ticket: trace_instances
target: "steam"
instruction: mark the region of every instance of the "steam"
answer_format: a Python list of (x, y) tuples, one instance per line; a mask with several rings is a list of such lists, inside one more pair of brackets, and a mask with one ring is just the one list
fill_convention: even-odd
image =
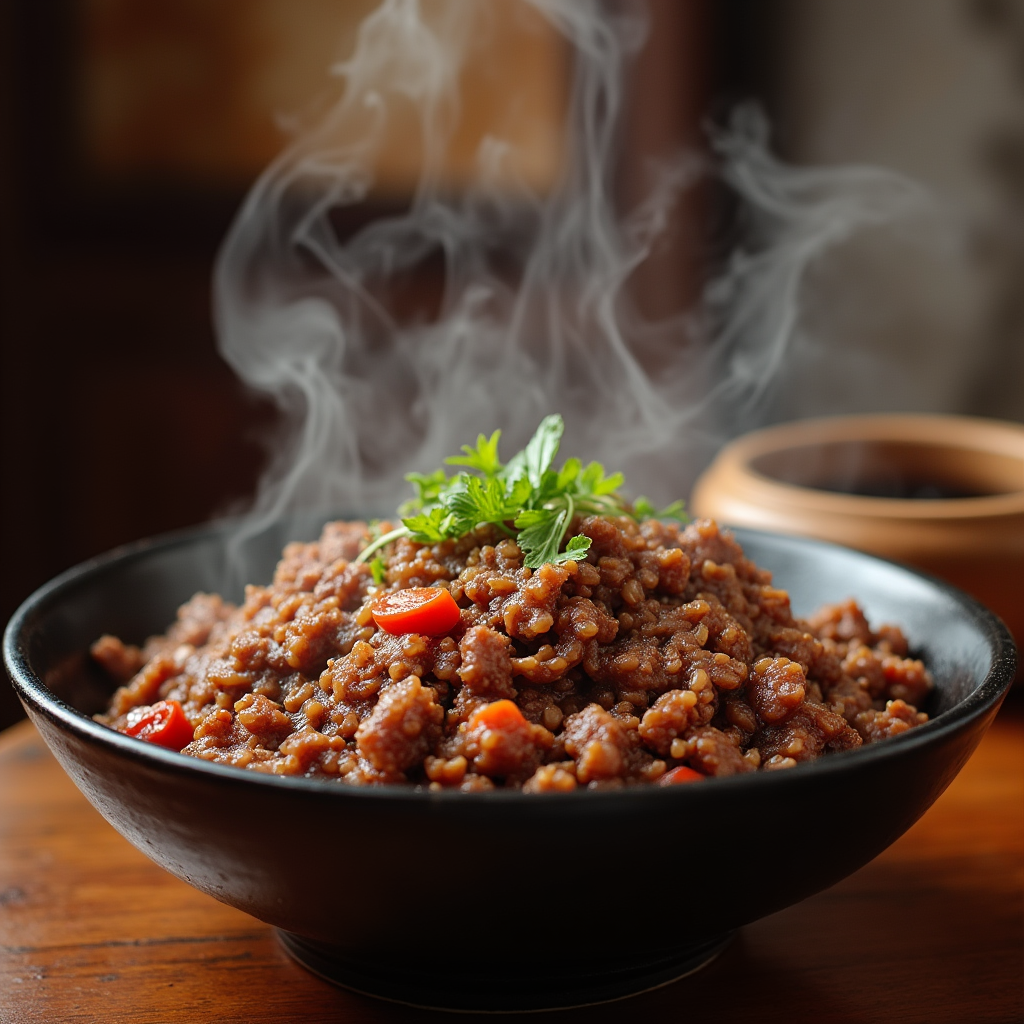
[[(586, 0), (527, 0), (563, 35), (571, 54), (571, 83), (564, 135), (564, 173), (554, 189), (544, 192), (516, 172), (509, 141), (494, 135), (483, 141), (471, 177), (454, 188), (441, 172), (459, 117), (458, 76), (490, 6), (461, 0), (384, 0), (361, 26), (352, 56), (334, 69), (340, 92), (332, 106), (271, 165), (254, 186), (224, 243), (215, 274), (216, 321), (222, 354), (246, 383), (275, 397), (290, 429), (259, 489), (251, 522), (253, 530), (295, 510), (389, 513), (408, 493), (405, 472), (432, 469), (465, 442), (501, 427), (505, 456), (523, 444), (543, 415), (560, 411), (568, 424), (563, 450), (626, 472), (629, 489), (663, 503), (685, 494), (713, 444), (757, 420), (786, 365), (799, 325), (802, 279), (815, 258), (865, 224), (882, 223), (918, 199), (913, 187), (891, 174), (866, 168), (800, 169), (783, 166), (770, 155), (765, 122), (755, 110), (741, 109), (712, 139), (713, 162), (685, 155), (662, 168), (646, 201), (622, 218), (615, 207), (614, 182), (624, 71), (642, 46), (646, 24), (638, 9), (611, 15), (606, 5)], [(741, 199), (748, 236), (707, 290), (703, 309), (656, 323), (645, 321), (629, 298), (629, 278), (652, 250), (681, 191), (705, 174), (718, 174)], [(409, 207), (342, 239), (332, 223), (332, 211), (359, 203), (371, 193), (378, 154), (411, 113), (423, 172)], [(381, 297), (382, 285), (431, 261), (444, 264), (443, 292), (436, 317), (406, 323)]]

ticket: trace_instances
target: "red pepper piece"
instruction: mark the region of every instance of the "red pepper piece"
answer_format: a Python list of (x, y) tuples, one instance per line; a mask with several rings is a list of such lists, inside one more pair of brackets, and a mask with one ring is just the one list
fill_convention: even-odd
[(126, 724), (120, 731), (128, 735), (174, 750), (179, 751), (194, 738), (194, 730), (177, 700), (158, 702), (149, 706), (140, 706), (128, 712)]
[(705, 776), (691, 768), (684, 766), (678, 766), (665, 774), (658, 781), (658, 785), (670, 785), (690, 783), (703, 780)]
[(512, 732), (530, 728), (529, 724), (515, 703), (507, 699), (500, 699), (483, 706), (472, 713), (468, 725), (469, 730), (480, 727), (491, 730), (505, 732)]
[(457, 625), (461, 617), (461, 612), (455, 600), (447, 590), (439, 587), (409, 588), (387, 593), (376, 599), (371, 606), (371, 614), (379, 628), (396, 635), (414, 633), (435, 636), (447, 633)]

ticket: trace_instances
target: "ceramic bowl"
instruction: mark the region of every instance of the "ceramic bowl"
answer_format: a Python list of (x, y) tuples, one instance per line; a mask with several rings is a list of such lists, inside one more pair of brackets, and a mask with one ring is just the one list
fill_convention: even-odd
[(828, 540), (912, 565), (967, 591), (1005, 620), (1019, 645), (1024, 641), (1024, 424), (953, 416), (897, 415), (862, 415), (798, 421), (748, 434), (725, 446), (696, 484), (691, 501), (693, 512), (725, 523)]
[[(527, 1010), (593, 1003), (656, 987), (699, 967), (720, 950), (735, 929), (824, 889), (868, 862), (914, 823), (953, 779), (983, 736), (1013, 675), (1016, 654), (1005, 626), (970, 597), (923, 575), (864, 554), (804, 539), (736, 531), (748, 554), (790, 591), (797, 614), (855, 595), (874, 622), (898, 621), (936, 678), (929, 723), (894, 739), (784, 771), (717, 779), (700, 785), (554, 794), (428, 792), (409, 787), (365, 788), (251, 773), (186, 757), (121, 735), (90, 720), (111, 690), (91, 672), (86, 651), (91, 641), (106, 631), (136, 641), (167, 626), (180, 602), (223, 579), (227, 527), (215, 526), (122, 549), (67, 572), (29, 598), (9, 623), (4, 646), (7, 669), (31, 719), (67, 772), (102, 815), (138, 849), (190, 885), (279, 929), (286, 946), (306, 967), (355, 990), (418, 1005), (464, 1010)], [(285, 531), (264, 543), (262, 577), (268, 578)]]

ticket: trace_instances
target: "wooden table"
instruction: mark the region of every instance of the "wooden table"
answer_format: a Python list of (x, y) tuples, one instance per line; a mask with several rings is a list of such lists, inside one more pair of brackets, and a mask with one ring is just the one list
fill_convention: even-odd
[[(743, 929), (731, 947), (709, 968), (659, 991), (604, 1007), (529, 1018), (555, 1022), (728, 1022), (841, 1024), (847, 1022), (1007, 1024), (1024, 1020), (1024, 698), (1018, 693), (1002, 712), (973, 759), (932, 809), (908, 834), (872, 863), (831, 890)], [(0, 1023), (85, 1021), (133, 1024), (149, 1022), (418, 1022), (467, 1019), (380, 1002), (334, 988), (290, 962), (268, 927), (193, 890), (147, 860), (101, 819), (65, 776), (31, 726), (25, 722), (0, 735)]]

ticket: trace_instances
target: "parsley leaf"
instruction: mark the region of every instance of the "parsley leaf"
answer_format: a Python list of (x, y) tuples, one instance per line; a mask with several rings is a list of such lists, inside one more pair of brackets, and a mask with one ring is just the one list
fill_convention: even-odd
[[(561, 551), (563, 539), (576, 515), (631, 515), (639, 521), (650, 517), (687, 519), (681, 501), (659, 511), (642, 496), (631, 505), (618, 496), (624, 480), (621, 473), (606, 474), (603, 466), (595, 461), (584, 466), (578, 458), (568, 458), (559, 470), (554, 463), (564, 431), (564, 423), (559, 415), (545, 416), (525, 448), (503, 465), (499, 457), (500, 430), (487, 437), (478, 434), (475, 446), (463, 445), (461, 454), (446, 459), (446, 464), (464, 467), (452, 478), (441, 468), (429, 474), (409, 473), (407, 478), (417, 493), (398, 510), (403, 525), (382, 535), (378, 528), (356, 561), (366, 562), (374, 553), (400, 537), (410, 537), (419, 543), (434, 543), (463, 536), (481, 524), (490, 523), (517, 539), (526, 567), (537, 568), (546, 563), (558, 564), (584, 558), (590, 547), (590, 539), (582, 535), (570, 537)], [(379, 556), (370, 564), (376, 581), (386, 568)]]
[(557, 554), (553, 560), (560, 564), (570, 560), (578, 561), (583, 560), (591, 544), (591, 539), (583, 535), (576, 535), (568, 541), (565, 551)]
[(571, 489), (575, 489), (582, 465), (579, 459), (574, 457), (567, 460), (563, 467), (558, 473), (555, 479), (555, 489), (560, 492), (564, 492)]
[(443, 508), (435, 506), (424, 513), (402, 519), (403, 525), (413, 539), (421, 543), (433, 543), (454, 535), (450, 532), (451, 526), (451, 515)]
[(483, 434), (478, 435), (475, 449), (467, 444), (462, 446), (463, 455), (446, 458), (445, 463), (450, 465), (463, 466), (475, 469), (489, 477), (496, 475), (502, 467), (498, 457), (498, 447), (501, 431), (496, 429), (489, 438), (485, 438)]
[(538, 568), (546, 562), (552, 562), (558, 553), (568, 511), (564, 510), (557, 512), (546, 510), (530, 510), (515, 521), (520, 530), (517, 540), (524, 553), (524, 565), (529, 568)]
[(403, 509), (411, 512), (417, 509), (437, 503), (443, 490), (448, 482), (448, 478), (443, 469), (439, 469), (428, 475), (413, 472), (406, 474), (405, 479), (413, 485), (417, 493), (415, 499), (411, 499), (403, 504), (400, 515)]
[(452, 516), (456, 536), (468, 532), (481, 523), (501, 524), (508, 520), (514, 519), (521, 506), (517, 503), (510, 502), (503, 482), (495, 477), (482, 478), (461, 473), (452, 488), (443, 498), (443, 505)]
[(603, 466), (596, 462), (591, 462), (583, 469), (579, 479), (579, 493), (596, 496), (603, 496), (612, 494), (625, 483), (623, 473), (617, 473), (605, 477)]
[(541, 489), (545, 475), (557, 453), (564, 426), (561, 416), (555, 414), (544, 417), (523, 453), (523, 462), (527, 477), (534, 488)]
[(679, 499), (659, 511), (646, 497), (640, 496), (634, 500), (632, 507), (634, 517), (640, 521), (653, 518), (662, 519), (675, 519), (683, 523), (688, 523), (691, 519), (685, 511), (685, 503)]
[(515, 520), (515, 524), (520, 530), (517, 540), (524, 553), (524, 565), (529, 568), (538, 568), (545, 563), (560, 564), (570, 560), (581, 560), (590, 546), (591, 539), (580, 534), (570, 539), (565, 552), (559, 552), (560, 542), (567, 524), (568, 509), (559, 512), (543, 509), (523, 511)]

